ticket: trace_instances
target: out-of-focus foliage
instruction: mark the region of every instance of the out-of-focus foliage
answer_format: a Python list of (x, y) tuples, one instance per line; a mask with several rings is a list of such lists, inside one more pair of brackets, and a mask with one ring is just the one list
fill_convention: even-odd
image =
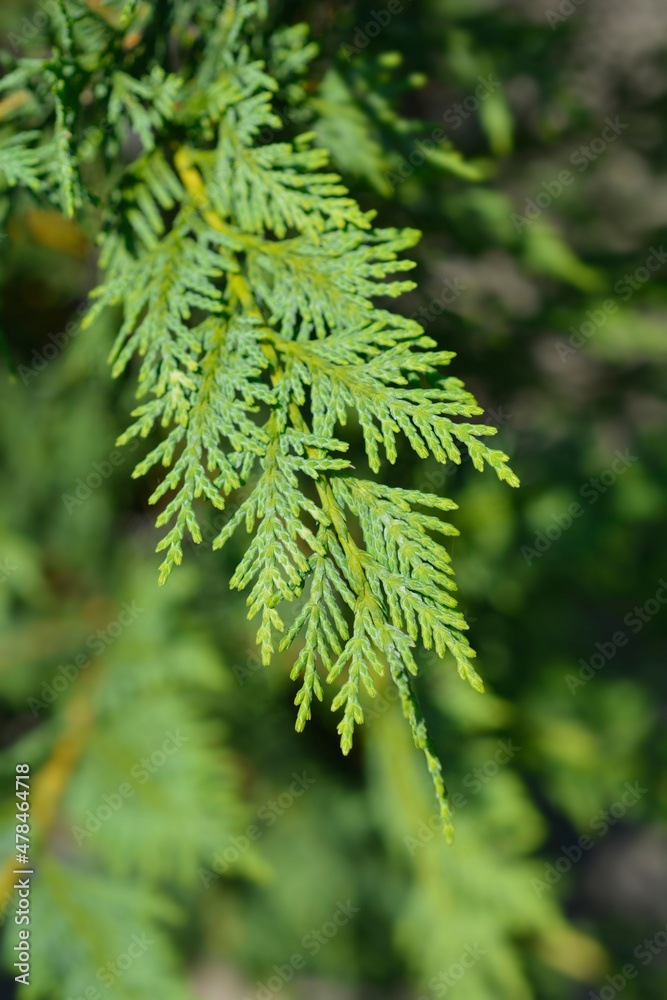
[[(443, 348), (457, 351), (458, 372), (481, 399), (524, 484), (518, 492), (462, 469), (398, 465), (391, 485), (452, 496), (460, 506), (454, 549), (462, 607), (469, 615), (489, 693), (480, 697), (435, 658), (422, 657), (420, 699), (448, 773), (458, 835), (453, 848), (444, 845), (424, 775), (389, 688), (367, 707), (368, 726), (349, 758), (337, 757), (329, 712), (314, 712), (310, 730), (294, 735), (287, 654), (266, 669), (256, 656), (242, 598), (230, 597), (221, 556), (197, 549), (164, 591), (154, 585), (149, 488), (129, 480), (133, 457), (113, 447), (133, 402), (131, 382), (109, 383), (103, 366), (120, 318), (109, 316), (84, 333), (61, 335), (96, 278), (89, 234), (24, 194), (3, 199), (1, 331), (7, 357), (1, 421), (0, 676), (7, 780), (19, 760), (31, 760), (38, 867), (32, 883), (34, 985), (58, 1000), (97, 988), (102, 995), (262, 996), (256, 984), (295, 998), (328, 989), (336, 996), (458, 996), (465, 1000), (580, 1000), (623, 977), (627, 1000), (664, 997), (667, 851), (664, 710), (665, 453), (667, 306), (664, 265), (667, 17), (659, 4), (586, 1), (565, 18), (548, 0), (471, 3), (414, 0), (386, 20), (387, 4), (276, 4), (274, 23), (310, 22), (320, 53), (300, 80), (277, 91), (287, 136), (312, 126), (364, 209), (377, 208), (383, 224), (421, 228), (419, 286), (404, 307)], [(108, 985), (97, 974), (145, 932), (154, 943)], [(3, 6), (3, 30), (17, 34), (33, 7)], [(2, 888), (7, 956), (16, 940), (9, 895)], [(180, 29), (187, 34), (192, 3), (177, 4)], [(4, 830), (12, 831), (15, 800), (7, 794)], [(115, 810), (121, 784), (134, 791)]]

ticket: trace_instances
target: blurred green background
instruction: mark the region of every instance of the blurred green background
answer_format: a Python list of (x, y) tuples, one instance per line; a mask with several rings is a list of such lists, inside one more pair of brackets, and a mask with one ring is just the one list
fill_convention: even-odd
[[(400, 461), (391, 481), (451, 496), (459, 504), (453, 553), (461, 599), (488, 692), (482, 697), (459, 681), (452, 663), (423, 655), (419, 689), (456, 809), (457, 843), (448, 849), (437, 826), (429, 779), (395, 702), (379, 701), (344, 760), (326, 701), (298, 736), (287, 655), (261, 668), (241, 597), (228, 591), (230, 554), (192, 548), (166, 588), (158, 589), (150, 482), (131, 480), (134, 454), (114, 447), (134, 403), (132, 379), (112, 383), (106, 363), (117, 315), (80, 334), (75, 322), (97, 277), (93, 230), (64, 220), (27, 193), (0, 193), (0, 462), (0, 702), (2, 737), (4, 883), (0, 890), (8, 996), (13, 988), (12, 848), (15, 762), (30, 761), (32, 772), (32, 983), (25, 995), (92, 1000), (151, 996), (211, 998), (452, 998), (463, 1000), (659, 1000), (667, 987), (667, 743), (665, 728), (667, 325), (667, 7), (658, 0), (418, 0), (336, 3), (275, 3), (274, 24), (307, 22), (320, 49), (297, 90), (287, 83), (278, 96), (287, 134), (312, 125), (363, 208), (377, 208), (379, 224), (420, 227), (418, 289), (394, 306), (421, 318), (429, 334), (457, 354), (452, 370), (478, 395), (523, 486), (511, 491), (487, 473)], [(31, 23), (38, 6), (13, 0), (0, 10), (7, 52)]]

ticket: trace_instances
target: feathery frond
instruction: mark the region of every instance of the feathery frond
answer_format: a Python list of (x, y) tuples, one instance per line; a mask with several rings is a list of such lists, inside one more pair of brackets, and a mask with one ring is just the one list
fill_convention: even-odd
[[(425, 752), (444, 816), (449, 816), (440, 771), (413, 689), (415, 643), (453, 657), (460, 675), (482, 690), (456, 600), (449, 556), (441, 541), (456, 532), (440, 515), (454, 508), (452, 501), (415, 490), (389, 488), (377, 477), (407, 449), (439, 463), (459, 463), (466, 448), (477, 470), (489, 464), (509, 485), (518, 485), (504, 454), (485, 443), (495, 429), (470, 420), (483, 412), (458, 379), (443, 374), (452, 359), (416, 322), (380, 305), (415, 286), (404, 276), (414, 265), (401, 255), (419, 240), (417, 231), (373, 228), (373, 213), (363, 211), (328, 165), (329, 152), (314, 145), (315, 133), (302, 133), (294, 142), (280, 141), (281, 120), (273, 108), (274, 92), (313, 58), (301, 26), (280, 31), (269, 45), (268, 64), (255, 59), (248, 43), (258, 4), (227, 2), (215, 17), (211, 5), (187, 5), (188, 17), (201, 20), (202, 51), (194, 72), (185, 58), (180, 72), (167, 73), (155, 55), (137, 74), (131, 53), (137, 37), (151, 37), (150, 14), (141, 4), (108, 4), (95, 12), (69, 0), (63, 4), (61, 48), (44, 70), (52, 82), (52, 131), (44, 143), (35, 130), (9, 137), (0, 148), (0, 162), (8, 184), (25, 183), (72, 214), (84, 203), (102, 203), (101, 263), (105, 274), (94, 294), (88, 325), (108, 306), (121, 306), (123, 319), (111, 357), (114, 376), (138, 362), (139, 405), (121, 442), (155, 433), (162, 436), (134, 470), (135, 477), (164, 470), (149, 502), (161, 505), (156, 525), (167, 529), (157, 548), (164, 553), (160, 582), (182, 561), (184, 537), (201, 543), (200, 501), (222, 510), (236, 489), (247, 488), (246, 497), (212, 544), (220, 549), (243, 524), (249, 540), (229, 584), (247, 592), (248, 617), (257, 620), (262, 659), (268, 664), (277, 646), (296, 650), (292, 677), (302, 679), (296, 728), (302, 729), (326, 681), (337, 687), (332, 707), (344, 711), (339, 726), (343, 753), (350, 751), (355, 726), (364, 719), (363, 697), (374, 697), (384, 673), (395, 682), (416, 743)], [(95, 147), (105, 158), (130, 147), (108, 190), (95, 190), (94, 172), (83, 178), (73, 152), (79, 120), (77, 88), (87, 87), (94, 45), (99, 61), (116, 60), (110, 80), (98, 89), (106, 122)], [(351, 422), (359, 425), (370, 475), (355, 469), (348, 455)], [(291, 625), (285, 609), (298, 601)]]

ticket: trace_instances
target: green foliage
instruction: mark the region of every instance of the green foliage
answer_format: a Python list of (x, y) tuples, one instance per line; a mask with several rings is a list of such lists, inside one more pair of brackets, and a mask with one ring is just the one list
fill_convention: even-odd
[[(410, 683), (417, 670), (410, 648), (417, 642), (454, 656), (461, 675), (483, 690), (454, 600), (449, 556), (433, 535), (456, 533), (436, 515), (426, 516), (417, 507), (448, 510), (456, 505), (420, 492), (383, 489), (375, 481), (352, 477), (343, 431), (351, 417), (361, 428), (370, 471), (376, 475), (408, 445), (421, 459), (460, 463), (462, 444), (480, 471), (486, 462), (510, 485), (518, 485), (502, 454), (483, 443), (493, 427), (459, 421), (483, 412), (459, 380), (441, 374), (452, 358), (416, 322), (376, 305), (376, 298), (395, 298), (415, 285), (396, 277), (414, 265), (398, 256), (419, 238), (414, 230), (376, 229), (334, 173), (326, 172), (327, 151), (312, 146), (313, 133), (301, 133), (294, 142), (262, 142), (261, 135), (282, 126), (270, 103), (279, 84), (249, 52), (247, 37), (257, 11), (255, 3), (225, 4), (195, 64), (169, 76), (142, 52), (140, 77), (109, 27), (97, 35), (98, 61), (93, 67), (88, 17), (77, 4), (64, 4), (69, 26), (64, 50), (44, 71), (55, 93), (55, 174), (58, 203), (70, 216), (83, 197), (107, 207), (100, 243), (104, 279), (91, 295), (96, 302), (83, 323), (88, 327), (107, 306), (122, 307), (123, 322), (112, 355), (115, 376), (140, 356), (139, 393), (144, 399), (121, 443), (165, 427), (168, 433), (135, 468), (135, 477), (168, 468), (150, 498), (154, 504), (173, 494), (159, 514), (157, 526), (172, 525), (157, 547), (165, 552), (160, 581), (182, 560), (184, 536), (201, 543), (197, 500), (204, 498), (221, 511), (232, 493), (248, 486), (248, 493), (212, 544), (221, 548), (241, 524), (254, 536), (231, 578), (231, 587), (248, 589), (249, 618), (259, 617), (257, 638), (265, 664), (285, 630), (283, 604), (305, 598), (304, 607), (282, 641), (281, 650), (306, 636), (292, 675), (304, 674), (296, 728), (310, 718), (312, 694), (323, 698), (318, 670), (339, 686), (332, 708), (345, 707), (339, 730), (343, 752), (350, 752), (354, 726), (364, 720), (360, 691), (376, 696), (374, 677), (388, 669), (397, 685), (417, 745), (425, 750), (444, 816), (448, 814), (439, 767)], [(106, 95), (109, 133), (100, 150), (108, 161), (135, 136), (142, 150), (119, 172), (112, 192), (97, 190), (93, 179), (82, 189), (71, 143), (77, 85)], [(283, 79), (302, 70), (313, 53), (303, 49), (304, 31), (299, 27), (275, 35), (269, 49)], [(37, 172), (38, 154), (14, 136), (7, 147), (9, 183), (16, 183), (27, 165), (29, 186), (52, 196), (54, 186)], [(118, 25), (148, 31), (140, 10), (126, 9)], [(173, 128), (183, 137), (175, 149)]]
[[(199, 871), (248, 819), (240, 794), (241, 776), (225, 730), (215, 711), (234, 683), (211, 642), (181, 607), (198, 584), (187, 568), (157, 599), (152, 572), (128, 552), (115, 562), (112, 548), (101, 554), (100, 571), (87, 579), (84, 604), (72, 600), (66, 584), (51, 594), (44, 559), (60, 557), (65, 579), (92, 551), (99, 517), (107, 524), (103, 533), (112, 538), (113, 524), (99, 494), (88, 503), (88, 517), (77, 523), (59, 497), (98, 455), (99, 446), (113, 447), (109, 387), (101, 372), (110, 330), (98, 323), (95, 339), (73, 343), (60, 370), (37, 407), (57, 423), (62, 440), (33, 439), (33, 457), (50, 473), (42, 478), (42, 497), (33, 490), (31, 511), (24, 508), (0, 534), (2, 549), (14, 569), (0, 592), (1, 661), (17, 665), (2, 688), (3, 710), (10, 706), (23, 718), (22, 730), (0, 761), (4, 781), (13, 783), (16, 761), (30, 761), (31, 865), (40, 872), (31, 885), (32, 988), (39, 996), (77, 996), (94, 987), (120, 999), (139, 995), (157, 986), (170, 998), (190, 997), (172, 943), (174, 932), (184, 926), (185, 904), (202, 888)], [(2, 815), (2, 920), (15, 928), (7, 878), (13, 885), (15, 802), (4, 801)], [(2, 448), (4, 463), (16, 463), (13, 489), (20, 504), (22, 458), (31, 453), (29, 419), (21, 420)], [(37, 516), (42, 501), (50, 511), (49, 538), (41, 549), (22, 538), (19, 521)], [(2, 396), (2, 427), (7, 430), (23, 402), (20, 384), (13, 384)], [(15, 959), (12, 932), (2, 943), (9, 968)], [(119, 975), (117, 959), (129, 953), (136, 959)], [(34, 631), (32, 617), (37, 608), (44, 617), (41, 630)], [(63, 456), (57, 472), (47, 456), (55, 450)], [(252, 872), (254, 859), (250, 853), (238, 870)], [(24, 609), (19, 621), (12, 621), (17, 602)], [(3, 495), (3, 510), (8, 511), (12, 500)]]
[[(613, 287), (661, 245), (661, 131), (663, 67), (650, 56), (622, 66), (616, 42), (637, 10), (603, 4), (593, 26), (583, 8), (554, 29), (525, 5), (415, 0), (348, 58), (377, 5), (302, 3), (320, 53), (289, 3), (271, 2), (271, 21), (221, 16), (220, 0), (66, 3), (48, 0), (46, 25), (30, 0), (0, 4), (0, 28), (10, 33), (0, 81), (0, 221), (0, 342), (10, 375), (0, 395), (0, 710), (8, 793), (17, 759), (31, 763), (33, 992), (50, 1000), (100, 993), (127, 1000), (148, 994), (251, 996), (299, 951), (307, 963), (282, 990), (286, 999), (324, 990), (434, 998), (449, 990), (469, 1000), (567, 1000), (595, 994), (629, 961), (640, 971), (623, 989), (629, 1000), (658, 1000), (666, 994), (661, 961), (639, 967), (635, 947), (664, 929), (660, 872), (664, 867), (665, 747), (660, 737), (664, 608), (634, 631), (624, 619), (656, 594), (665, 570), (664, 279), (660, 272), (622, 301)], [(513, 219), (617, 113), (630, 128), (520, 233)], [(518, 491), (474, 470), (474, 449), (487, 447), (475, 401), (449, 371), (474, 388), (527, 487)], [(0, 816), (0, 910), (6, 968), (11, 971), (14, 800), (7, 793)], [(575, 501), (585, 513), (529, 565), (522, 551)], [(449, 847), (413, 732), (441, 793), (441, 756), (458, 840)], [(633, 454), (632, 465), (589, 506), (579, 490), (612, 467), (615, 449)], [(340, 900), (350, 900), (359, 912), (313, 955), (313, 931), (330, 924)], [(145, 934), (154, 943), (108, 987), (99, 974)], [(154, 511), (158, 509), (166, 563), (182, 554), (185, 564), (156, 588)], [(96, 271), (95, 237), (101, 243), (103, 276), (85, 333), (68, 323), (84, 306)], [(649, 790), (603, 833), (591, 820), (618, 807), (627, 782)], [(620, 628), (630, 641), (584, 683), (582, 668)], [(104, 650), (95, 639), (132, 600), (143, 610)], [(141, 760), (158, 754), (168, 732), (189, 738), (140, 784)], [(620, 306), (591, 336), (570, 337), (612, 297)], [(474, 632), (488, 694), (480, 699), (462, 609)], [(584, 834), (594, 845), (554, 883), (555, 870)], [(481, 77), (496, 86), (474, 111), (467, 113)], [(128, 781), (135, 791), (116, 811), (107, 805)], [(297, 773), (311, 782), (303, 797), (287, 791)], [(272, 660), (268, 670), (255, 651), (257, 628)], [(330, 689), (338, 716), (313, 708)], [(586, 88), (577, 77), (585, 44)]]

